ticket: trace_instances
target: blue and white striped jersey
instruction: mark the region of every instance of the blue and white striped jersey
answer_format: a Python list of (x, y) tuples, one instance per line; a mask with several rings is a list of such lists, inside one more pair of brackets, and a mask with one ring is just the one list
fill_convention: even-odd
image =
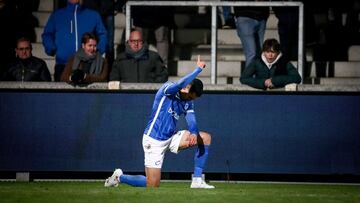
[(191, 83), (202, 70), (199, 66), (194, 71), (181, 79), (177, 83), (170, 82), (166, 82), (158, 91), (155, 96), (155, 99), (153, 104), (151, 116), (144, 133), (145, 134), (157, 140), (165, 140), (169, 139), (172, 135), (176, 133), (176, 126), (178, 119), (179, 121), (180, 116), (184, 114), (189, 128), (189, 131), (193, 134), (197, 134), (199, 133), (196, 122), (194, 110), (194, 105), (193, 101), (186, 101), (181, 99), (180, 96), (179, 91), (184, 87)]

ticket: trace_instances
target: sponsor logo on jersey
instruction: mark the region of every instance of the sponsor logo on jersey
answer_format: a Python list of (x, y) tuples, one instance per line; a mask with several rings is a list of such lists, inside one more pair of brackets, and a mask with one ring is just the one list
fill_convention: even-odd
[(187, 102), (184, 107), (185, 111), (189, 108), (189, 104)]
[(173, 111), (171, 107), (168, 109), (168, 113), (169, 113), (177, 120), (179, 120), (179, 114), (178, 116), (177, 112)]

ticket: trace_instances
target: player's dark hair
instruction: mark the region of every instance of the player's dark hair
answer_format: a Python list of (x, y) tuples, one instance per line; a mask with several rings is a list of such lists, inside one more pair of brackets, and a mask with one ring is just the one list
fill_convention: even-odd
[(201, 80), (196, 78), (192, 81), (191, 85), (190, 92), (194, 92), (198, 98), (199, 97), (202, 95), (203, 91), (203, 84)]

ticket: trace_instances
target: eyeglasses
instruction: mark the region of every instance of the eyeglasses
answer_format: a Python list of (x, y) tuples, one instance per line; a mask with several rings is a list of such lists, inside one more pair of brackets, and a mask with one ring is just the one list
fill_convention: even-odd
[(23, 50), (28, 51), (32, 49), (29, 47), (19, 47), (21, 48), (17, 48), (17, 50), (23, 51), (25, 51)]
[(135, 44), (136, 43), (140, 44), (143, 43), (143, 40), (131, 40), (130, 38), (129, 42)]

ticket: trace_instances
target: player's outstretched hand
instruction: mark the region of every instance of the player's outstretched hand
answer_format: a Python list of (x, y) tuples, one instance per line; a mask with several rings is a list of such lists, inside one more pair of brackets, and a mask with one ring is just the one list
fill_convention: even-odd
[(204, 61), (201, 61), (200, 56), (199, 54), (198, 56), (197, 63), (197, 67), (199, 67), (203, 69), (204, 69), (206, 65)]

